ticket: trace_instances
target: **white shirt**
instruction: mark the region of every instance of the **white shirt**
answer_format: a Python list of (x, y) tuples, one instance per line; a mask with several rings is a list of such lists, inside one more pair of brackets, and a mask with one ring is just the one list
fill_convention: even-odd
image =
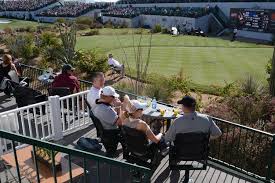
[(121, 67), (121, 65), (118, 61), (113, 58), (109, 58), (108, 63), (110, 66)]
[(236, 34), (238, 30), (236, 28), (232, 31)]
[(95, 101), (100, 98), (101, 90), (103, 89), (98, 89), (94, 87), (91, 87), (91, 88), (88, 94), (87, 95), (87, 100), (91, 107), (92, 112), (93, 110), (94, 109), (96, 105)]

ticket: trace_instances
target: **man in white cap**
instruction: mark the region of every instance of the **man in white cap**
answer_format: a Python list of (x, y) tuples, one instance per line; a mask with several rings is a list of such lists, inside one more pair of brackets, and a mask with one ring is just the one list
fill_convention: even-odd
[[(107, 86), (103, 88), (101, 92), (100, 99), (96, 100), (96, 104), (93, 110), (94, 115), (99, 119), (102, 124), (102, 125), (105, 130), (109, 130), (118, 129), (118, 126), (122, 123), (120, 118), (119, 117), (120, 112), (120, 108), (119, 106), (116, 101), (119, 96), (120, 95), (116, 93), (115, 89), (110, 86)], [(115, 102), (118, 106), (113, 106), (113, 105)], [(114, 108), (112, 107), (116, 107), (116, 111)]]
[(101, 92), (100, 99), (98, 99), (97, 98), (95, 107), (93, 109), (94, 116), (98, 118), (98, 119), (101, 123), (104, 129), (104, 130), (108, 130), (108, 134), (112, 136), (112, 142), (107, 144), (106, 143), (107, 146), (104, 145), (106, 150), (106, 154), (108, 157), (112, 157), (116, 155), (116, 151), (119, 140), (119, 135), (120, 131), (118, 127), (119, 126), (121, 126), (122, 122), (122, 121), (119, 116), (120, 112), (120, 105), (117, 110), (115, 110), (113, 104), (119, 105), (119, 102), (117, 102), (119, 96), (120, 95), (116, 93), (115, 89), (109, 86), (107, 86), (103, 88)]

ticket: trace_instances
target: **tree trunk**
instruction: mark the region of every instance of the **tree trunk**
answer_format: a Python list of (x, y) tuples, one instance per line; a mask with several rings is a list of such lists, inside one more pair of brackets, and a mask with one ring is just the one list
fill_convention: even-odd
[(272, 62), (272, 68), (270, 76), (270, 93), (272, 96), (273, 98), (275, 95), (275, 46), (274, 48)]

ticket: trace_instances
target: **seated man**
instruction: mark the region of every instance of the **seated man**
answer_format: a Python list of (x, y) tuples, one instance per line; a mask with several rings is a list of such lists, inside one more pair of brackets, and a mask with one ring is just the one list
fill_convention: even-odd
[(106, 149), (107, 153), (107, 156), (112, 156), (115, 154), (118, 143), (119, 140), (118, 135), (120, 131), (118, 127), (122, 124), (122, 120), (119, 116), (120, 112), (120, 106), (117, 111), (113, 109), (113, 104), (119, 105), (117, 101), (116, 103), (116, 99), (120, 96), (116, 93), (115, 89), (109, 86), (107, 86), (102, 89), (100, 97), (101, 98), (96, 100), (96, 104), (93, 110), (94, 115), (96, 116), (101, 123), (104, 129), (104, 130), (108, 130), (112, 135), (112, 144), (107, 145), (111, 148), (106, 148), (105, 143), (104, 145)]
[(74, 68), (69, 64), (65, 64), (62, 68), (62, 73), (55, 77), (55, 78), (52, 85), (53, 88), (58, 87), (66, 87), (70, 89), (71, 93), (78, 92), (80, 91), (80, 87), (78, 79), (74, 76), (73, 75)]
[(92, 78), (91, 78), (93, 86), (91, 88), (88, 94), (87, 95), (87, 100), (91, 107), (92, 112), (93, 110), (96, 105), (96, 100), (100, 98), (100, 96), (102, 89), (104, 86), (105, 81), (104, 74), (101, 72), (96, 72), (92, 74)]
[(199, 113), (195, 111), (196, 106), (196, 102), (194, 98), (189, 96), (185, 96), (182, 100), (178, 101), (178, 104), (182, 104), (182, 111), (184, 112), (183, 116), (180, 117), (175, 120), (170, 127), (168, 131), (165, 135), (165, 138), (166, 142), (172, 142), (175, 140), (176, 134), (180, 133), (201, 132), (206, 133), (210, 133), (210, 135), (211, 139), (219, 137), (222, 133), (218, 126), (217, 126), (209, 116)]
[(109, 54), (108, 65), (112, 67), (114, 67), (115, 70), (120, 71), (121, 75), (121, 77), (124, 77), (125, 75), (124, 65), (119, 63), (118, 61), (114, 59), (112, 54)]

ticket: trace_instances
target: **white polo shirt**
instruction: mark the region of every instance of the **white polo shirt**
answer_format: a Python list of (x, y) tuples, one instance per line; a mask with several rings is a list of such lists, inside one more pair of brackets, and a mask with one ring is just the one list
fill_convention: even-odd
[(92, 87), (91, 88), (88, 94), (87, 95), (87, 100), (91, 107), (92, 112), (95, 107), (96, 103), (95, 101), (100, 98), (101, 90), (103, 89), (99, 88), (101, 89), (95, 88), (94, 86)]
[(109, 58), (108, 61), (108, 65), (117, 67), (121, 67), (121, 65), (118, 61), (113, 58)]

